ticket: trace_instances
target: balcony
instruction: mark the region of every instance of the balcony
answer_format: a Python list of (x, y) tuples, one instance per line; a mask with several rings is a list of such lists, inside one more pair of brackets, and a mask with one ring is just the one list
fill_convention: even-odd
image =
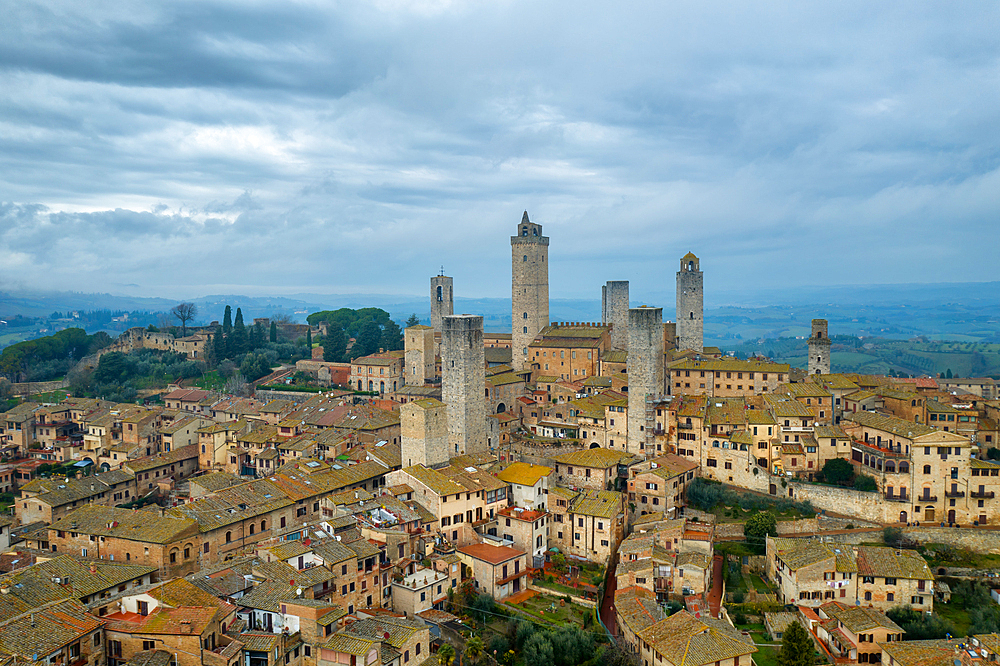
[(693, 424), (683, 423), (678, 423), (677, 425), (678, 429), (689, 430), (694, 428)]
[(924, 503), (928, 503), (928, 502), (932, 503), (938, 501), (938, 497), (925, 494), (915, 498), (915, 500)]
[(912, 498), (912, 496), (904, 494), (894, 495), (889, 493), (885, 493), (884, 497), (887, 501), (902, 502), (909, 502)]
[(965, 497), (965, 492), (956, 490), (950, 491), (945, 490), (945, 498), (961, 498)]
[(993, 491), (970, 491), (970, 498), (985, 499), (990, 499), (994, 498), (995, 494)]

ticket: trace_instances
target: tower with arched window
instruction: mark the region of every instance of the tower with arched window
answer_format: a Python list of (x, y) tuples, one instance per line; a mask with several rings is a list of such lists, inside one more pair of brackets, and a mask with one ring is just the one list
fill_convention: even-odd
[(808, 340), (808, 371), (809, 375), (818, 374), (829, 374), (831, 370), (830, 356), (831, 348), (828, 332), (828, 321), (824, 319), (812, 319), (812, 334)]
[(689, 251), (680, 261), (680, 268), (676, 276), (676, 324), (677, 346), (679, 350), (689, 349), (699, 352), (703, 350), (703, 274), (700, 269), (698, 257)]
[(453, 314), (453, 278), (443, 275), (438, 275), (431, 278), (431, 326), (435, 332), (440, 333), (442, 329), (442, 317)]
[(526, 210), (517, 229), (517, 235), (511, 237), (512, 257), (512, 366), (516, 369), (524, 368), (528, 362), (528, 347), (540, 331), (549, 324), (548, 237), (543, 235), (541, 225), (531, 223)]

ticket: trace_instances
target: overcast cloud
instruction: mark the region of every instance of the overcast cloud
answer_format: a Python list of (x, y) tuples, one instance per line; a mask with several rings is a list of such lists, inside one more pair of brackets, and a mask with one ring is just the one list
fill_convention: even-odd
[(189, 297), (212, 293), (422, 293), (442, 263), (462, 296), (509, 296), (509, 237), (525, 208), (550, 237), (552, 296), (594, 296), (607, 279), (631, 279), (636, 291), (659, 291), (672, 284), (679, 256), (690, 250), (701, 256), (708, 288), (995, 279), (1000, 205), (1000, 14), (997, 3), (621, 3), (484, 1), (271, 2), (66, 2), (6, 2), (0, 24), (0, 280), (29, 287)]

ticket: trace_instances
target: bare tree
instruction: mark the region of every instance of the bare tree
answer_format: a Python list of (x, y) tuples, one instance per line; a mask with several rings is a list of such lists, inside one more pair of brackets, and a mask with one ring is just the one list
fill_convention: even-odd
[(241, 373), (238, 372), (225, 383), (223, 390), (224, 393), (240, 397), (248, 397), (251, 392), (251, 385), (245, 379)]
[(171, 308), (171, 314), (181, 322), (182, 326), (182, 337), (186, 337), (186, 324), (197, 316), (198, 312), (197, 306), (192, 303), (181, 303)]

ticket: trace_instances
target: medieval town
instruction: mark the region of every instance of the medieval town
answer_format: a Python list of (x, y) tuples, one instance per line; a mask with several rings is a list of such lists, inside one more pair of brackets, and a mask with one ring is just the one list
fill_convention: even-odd
[[(608, 281), (603, 288), (601, 322), (549, 321), (549, 239), (525, 211), (511, 238), (511, 332), (486, 333), (481, 315), (454, 313), (455, 280), (443, 274), (429, 277), (430, 324), (405, 327), (403, 350), (377, 351), (346, 362), (323, 361), (328, 322), (295, 326), (314, 340), (313, 358), (275, 369), (239, 395), (178, 385), (152, 399), (121, 403), (70, 395), (50, 402), (25, 399), (2, 415), (2, 491), (14, 495), (12, 511), (0, 519), (0, 653), (5, 663), (58, 666), (279, 666), (581, 663), (600, 655), (604, 663), (685, 666), (777, 665), (785, 645), (807, 663), (947, 666), (997, 661), (1000, 640), (988, 624), (1000, 614), (1000, 590), (989, 583), (1000, 560), (1000, 463), (988, 455), (997, 442), (1000, 407), (993, 381), (836, 373), (827, 320), (813, 319), (807, 370), (758, 357), (741, 360), (703, 344), (703, 274), (712, 260), (677, 252), (676, 321), (665, 321), (660, 305), (631, 303), (628, 281)], [(131, 328), (97, 355), (166, 348), (194, 360), (209, 356), (224, 334), (216, 321), (182, 336)], [(298, 392), (292, 377), (307, 376), (316, 388)]]

